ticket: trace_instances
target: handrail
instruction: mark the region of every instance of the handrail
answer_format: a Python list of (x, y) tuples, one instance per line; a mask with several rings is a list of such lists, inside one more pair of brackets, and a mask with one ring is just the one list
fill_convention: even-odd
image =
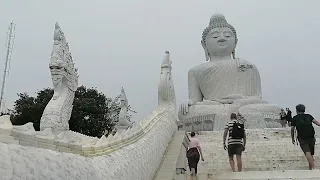
[(133, 125), (133, 127), (123, 132), (114, 134), (116, 135), (110, 135), (106, 138), (105, 136), (99, 139), (94, 137), (87, 136), (82, 134), (71, 131), (67, 131), (63, 132), (58, 135), (53, 135), (50, 129), (46, 129), (45, 131), (35, 131), (30, 127), (30, 123), (22, 126), (13, 126), (12, 132), (10, 133), (17, 141), (18, 139), (20, 145), (37, 147), (59, 151), (64, 152), (68, 152), (90, 157), (95, 156), (99, 156), (108, 154), (134, 143), (140, 139), (151, 130), (154, 125), (163, 117), (167, 114), (172, 113), (170, 104), (169, 106), (160, 107), (156, 109), (149, 115), (141, 121)]

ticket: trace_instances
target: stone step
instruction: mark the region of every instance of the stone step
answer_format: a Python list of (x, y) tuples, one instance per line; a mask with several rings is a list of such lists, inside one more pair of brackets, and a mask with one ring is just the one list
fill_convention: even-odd
[[(269, 140), (291, 140), (291, 135), (279, 137), (280, 136), (267, 136), (251, 135), (247, 135), (247, 139), (254, 140), (268, 141)], [(221, 135), (217, 136), (209, 135), (209, 134), (205, 136), (200, 135), (202, 136), (196, 136), (198, 137), (196, 138), (203, 139), (206, 141), (222, 141), (222, 137), (224, 136)], [(204, 137), (209, 137), (207, 138), (204, 139)], [(320, 138), (318, 137), (317, 137), (315, 138)]]
[[(246, 134), (247, 138), (260, 139), (264, 139), (268, 138), (275, 139), (280, 139), (291, 138), (291, 136), (290, 132), (287, 132), (287, 134), (258, 134), (260, 133), (254, 134)], [(210, 139), (218, 139), (222, 140), (223, 134), (216, 134), (218, 135), (211, 134), (207, 133), (209, 134), (201, 135), (196, 136), (199, 137), (210, 137)]]
[[(259, 171), (280, 170), (294, 170), (292, 169), (301, 170), (307, 170), (308, 168), (308, 164), (306, 160), (302, 160), (304, 161), (290, 161), (282, 162), (278, 161), (272, 162), (263, 161), (257, 162), (244, 162), (243, 165), (243, 169), (246, 171)], [(227, 160), (226, 162), (221, 162), (209, 163), (203, 162), (199, 163), (198, 167), (198, 171), (201, 172), (207, 173), (209, 172), (230, 171), (230, 166)], [(319, 164), (315, 164), (317, 165), (316, 167), (320, 169)]]
[[(242, 169), (245, 171), (265, 171), (284, 170), (294, 170), (292, 169), (301, 170), (308, 170), (308, 167), (307, 162), (303, 164), (293, 164), (295, 163), (289, 164), (265, 164), (246, 166)], [(223, 172), (230, 171), (231, 168), (230, 168), (229, 164), (218, 164), (220, 165), (215, 165), (208, 170), (206, 171), (209, 172)], [(199, 166), (199, 172), (206, 172), (205, 167), (203, 167)]]
[(249, 171), (245, 172), (227, 173), (215, 174), (215, 175), (214, 179), (221, 180), (290, 180), (319, 180), (320, 178), (320, 171), (318, 170), (312, 170), (314, 171), (306, 170), (289, 170), (285, 171)]
[[(204, 162), (200, 161), (198, 167), (198, 179), (223, 179), (222, 175), (224, 175), (225, 179), (236, 179), (240, 180), (249, 179), (255, 179), (259, 180), (266, 179), (277, 179), (281, 180), (293, 178), (297, 180), (312, 179), (316, 179), (320, 180), (320, 171), (311, 171), (318, 174), (315, 176), (306, 176), (310, 171), (308, 169), (308, 163), (303, 153), (298, 145), (292, 145), (290, 132), (290, 128), (285, 128), (283, 129), (263, 129), (247, 130), (247, 142), (246, 149), (243, 153), (242, 157), (243, 163), (243, 168), (244, 172), (237, 176), (229, 174), (238, 174), (229, 172), (231, 169), (229, 164), (227, 151), (223, 150), (222, 139), (223, 131), (217, 132), (200, 132), (200, 135), (196, 136), (200, 141), (205, 160)], [(317, 168), (320, 168), (319, 164), (320, 160), (320, 150), (317, 148), (320, 143), (320, 138), (317, 138), (315, 156), (314, 156)], [(304, 174), (304, 176), (289, 175), (296, 172), (300, 172), (297, 174)]]
[[(246, 129), (246, 133), (249, 134), (257, 134), (257, 133), (261, 134), (265, 133), (266, 134), (273, 134), (271, 133), (280, 134), (285, 134), (289, 132), (290, 132), (291, 128), (287, 128), (289, 127), (285, 128), (269, 128), (253, 129)], [(198, 132), (200, 133), (196, 135), (216, 134), (214, 135), (218, 134), (221, 134), (225, 131), (200, 131), (202, 132)]]
[[(283, 159), (298, 157), (304, 157), (302, 150), (298, 149), (300, 150), (290, 151), (285, 151), (281, 150), (277, 151), (265, 150), (246, 150), (246, 151), (242, 153), (242, 157), (247, 158), (258, 158), (262, 157), (274, 159), (272, 158), (276, 156), (276, 160), (277, 159), (285, 158)], [(216, 152), (212, 152), (204, 150), (202, 151), (205, 158), (209, 156), (214, 159), (222, 157), (226, 157), (228, 156), (228, 152), (224, 150), (217, 150)], [(320, 156), (320, 152), (317, 148), (315, 151), (315, 158), (318, 156)]]
[(312, 170), (314, 171), (306, 170), (288, 170), (286, 171), (259, 171), (237, 172), (228, 172), (212, 174), (203, 173), (199, 173), (197, 177), (189, 175), (188, 173), (187, 180), (319, 180), (320, 178), (320, 171), (318, 170)]
[[(276, 159), (285, 159), (283, 160), (289, 159), (289, 160), (293, 158), (295, 159), (297, 157), (304, 157), (304, 155), (302, 151), (301, 150), (291, 151), (280, 151), (276, 152), (269, 150), (264, 151), (262, 150), (252, 151), (254, 150), (248, 151), (250, 150), (243, 152), (242, 155), (243, 158), (255, 159), (257, 158), (258, 159), (262, 157), (265, 159), (271, 159), (269, 160)], [(223, 159), (227, 157), (228, 157), (228, 155), (227, 151), (218, 150), (215, 152), (210, 152), (203, 150), (203, 154), (206, 159), (208, 158), (213, 159)], [(316, 149), (315, 152), (315, 158), (317, 158), (320, 154), (319, 150)]]
[[(297, 161), (304, 161), (306, 158), (303, 156), (298, 156), (294, 157), (292, 156), (282, 157), (265, 155), (261, 157), (243, 156), (242, 159), (243, 162), (273, 162), (275, 161), (280, 162)], [(207, 162), (212, 162), (217, 163), (227, 161), (228, 157), (227, 155), (228, 154), (224, 155), (224, 158), (218, 157), (213, 157), (205, 155), (204, 156)], [(318, 154), (316, 154), (316, 155), (314, 158), (316, 162), (320, 162), (320, 157), (319, 159)]]

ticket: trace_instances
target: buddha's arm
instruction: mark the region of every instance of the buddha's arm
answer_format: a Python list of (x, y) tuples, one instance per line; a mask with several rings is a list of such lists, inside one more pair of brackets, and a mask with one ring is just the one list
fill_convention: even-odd
[(254, 64), (252, 68), (253, 70), (253, 78), (251, 78), (255, 81), (253, 83), (253, 87), (254, 87), (252, 96), (258, 97), (258, 98), (262, 99), (261, 81), (260, 74), (258, 69)]
[(193, 104), (199, 102), (203, 101), (203, 96), (199, 86), (197, 82), (193, 72), (192, 70), (193, 69), (189, 70), (188, 75), (188, 86), (189, 96), (189, 100), (193, 100), (192, 101)]

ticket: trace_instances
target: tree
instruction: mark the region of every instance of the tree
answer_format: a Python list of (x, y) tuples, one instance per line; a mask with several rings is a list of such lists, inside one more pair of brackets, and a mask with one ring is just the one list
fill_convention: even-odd
[[(115, 98), (109, 98), (94, 88), (87, 89), (85, 86), (80, 86), (75, 93), (75, 96), (73, 104), (73, 109), (71, 117), (69, 121), (69, 126), (70, 130), (78, 132), (87, 135), (97, 137), (101, 137), (106, 130), (110, 133), (116, 124), (121, 107), (120, 106), (120, 95)], [(15, 101), (13, 114), (11, 116), (11, 120), (14, 125), (21, 125), (25, 124), (29, 122), (33, 122), (35, 130), (40, 131), (40, 121), (43, 111), (53, 95), (53, 89), (47, 88), (37, 92), (37, 97), (32, 97), (25, 93), (19, 93), (18, 95), (19, 99)], [(128, 113), (127, 119), (130, 120), (133, 114)], [(131, 110), (131, 107), (129, 105), (129, 112), (136, 113), (135, 111)]]

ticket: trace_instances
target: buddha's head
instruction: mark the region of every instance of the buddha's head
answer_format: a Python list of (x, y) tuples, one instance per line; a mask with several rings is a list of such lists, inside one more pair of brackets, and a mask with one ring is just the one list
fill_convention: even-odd
[(231, 56), (231, 53), (233, 58), (235, 58), (235, 50), (237, 42), (238, 41), (236, 31), (234, 27), (232, 25), (228, 24), (225, 18), (222, 14), (218, 13), (216, 13), (210, 18), (210, 22), (208, 27), (203, 31), (201, 43), (205, 51), (206, 58), (208, 61), (210, 57), (215, 56)]

